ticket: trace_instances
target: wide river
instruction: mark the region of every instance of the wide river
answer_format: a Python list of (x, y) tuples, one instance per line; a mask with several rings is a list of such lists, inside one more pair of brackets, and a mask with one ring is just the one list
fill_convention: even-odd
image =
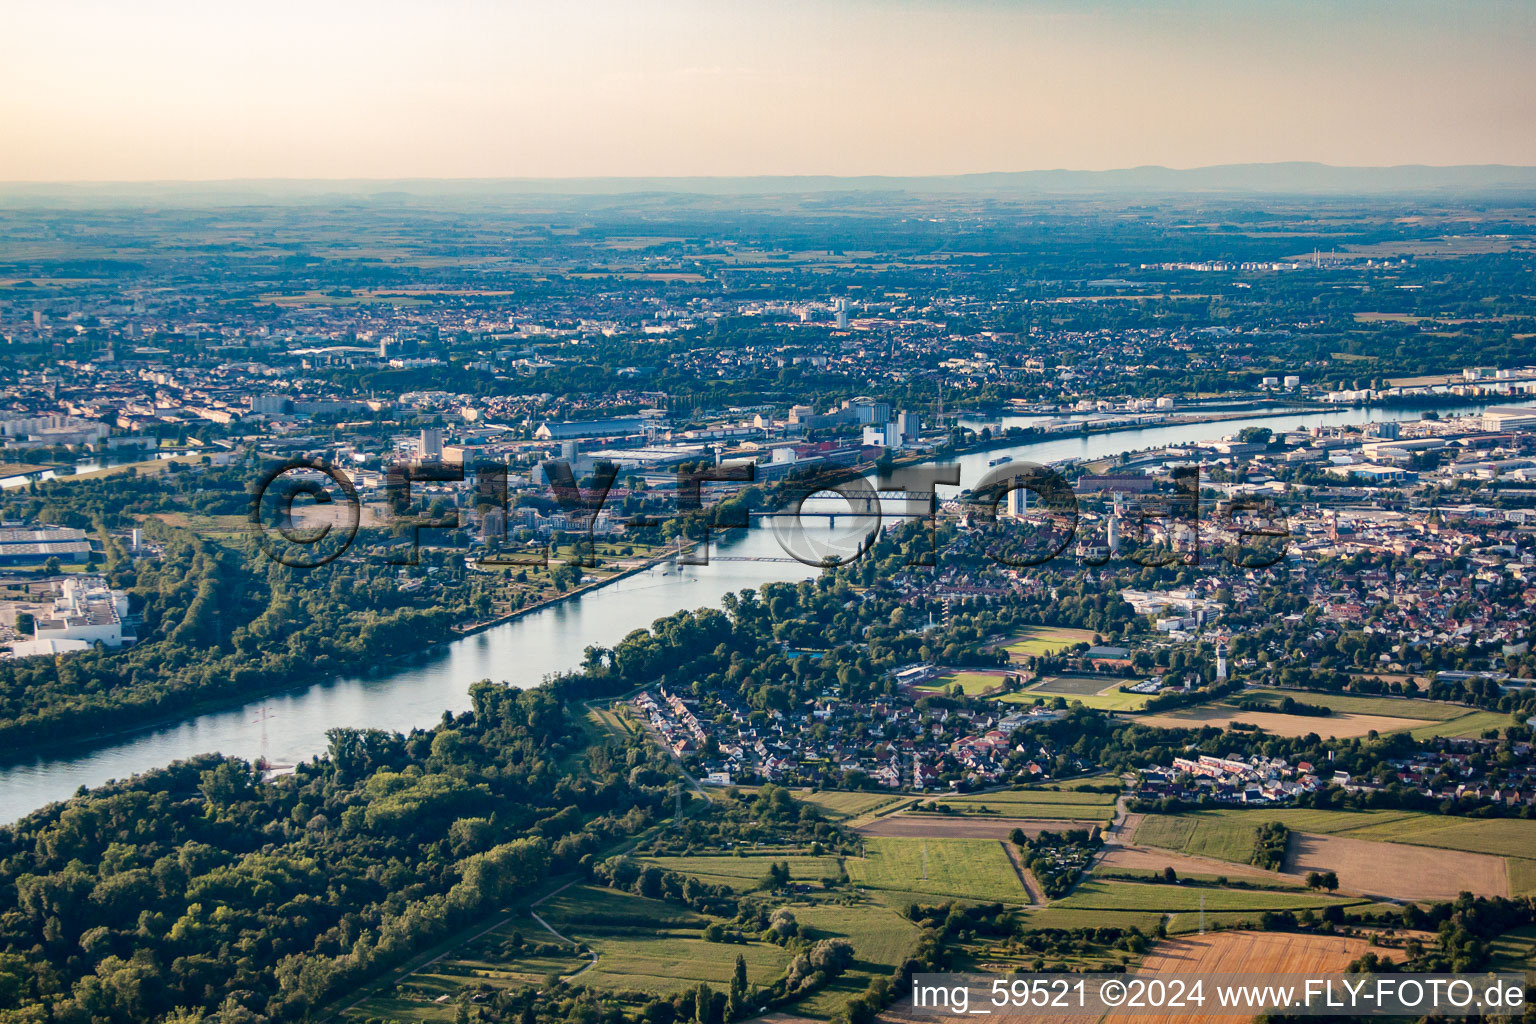
[[(536, 686), (546, 675), (577, 667), (588, 644), (612, 646), (630, 632), (678, 610), (717, 605), (724, 594), (767, 582), (808, 578), (815, 570), (792, 560), (747, 561), (743, 558), (785, 558), (771, 530), (757, 527), (743, 534), (707, 566), (658, 565), (584, 596), (447, 644), (376, 675), (318, 678), (313, 686), (109, 740), (65, 755), (40, 757), (0, 769), (0, 822), (8, 822), (75, 791), (213, 750), (253, 759), (264, 754), (272, 763), (293, 764), (326, 751), (326, 730), (340, 726), (405, 730), (435, 724), (445, 712), (467, 710), (469, 685), (483, 679), (504, 680), (520, 687)], [(1156, 427), (1065, 437), (959, 457), (962, 486), (973, 486), (987, 470), (990, 461), (1003, 455), (1041, 463), (1070, 458), (1097, 458), (1126, 451), (1221, 437), (1252, 423), (1279, 429), (1365, 422), (1371, 419), (1418, 419), (1426, 410), (1347, 410), (1293, 413), (1214, 423)], [(1462, 405), (1440, 408), (1441, 413), (1468, 413), (1479, 407)]]

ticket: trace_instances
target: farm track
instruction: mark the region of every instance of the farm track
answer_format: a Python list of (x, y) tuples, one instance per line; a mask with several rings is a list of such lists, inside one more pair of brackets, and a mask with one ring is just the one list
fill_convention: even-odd
[[(528, 911), (529, 915), (551, 934), (561, 941), (577, 946), (577, 941), (560, 933), (533, 909), (576, 883), (573, 881), (542, 897), (530, 905)], [(596, 950), (589, 950), (588, 954), (591, 958), (587, 964), (579, 970), (566, 977), (567, 981), (574, 979), (597, 965), (600, 955)]]
[(1038, 882), (1023, 861), (1021, 853), (1014, 844), (1005, 840), (999, 840), (1005, 851), (1029, 897), (1030, 904), (1037, 906), (1044, 905), (1047, 901), (1044, 893)]

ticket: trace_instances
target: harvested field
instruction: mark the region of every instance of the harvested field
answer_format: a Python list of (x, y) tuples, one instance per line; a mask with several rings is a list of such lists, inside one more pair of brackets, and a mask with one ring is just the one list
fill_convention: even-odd
[(1405, 900), (1453, 900), (1462, 890), (1485, 896), (1509, 896), (1506, 862), (1500, 857), (1336, 836), (1291, 833), (1284, 868), (1293, 873), (1335, 870), (1343, 890)]
[(1067, 828), (1084, 827), (1088, 824), (1060, 820), (927, 815), (917, 816), (898, 813), (875, 820), (856, 829), (860, 834), (868, 836), (931, 838), (978, 838), (1006, 840), (1014, 828), (1019, 828), (1032, 837), (1044, 831), (1061, 831)]
[(1135, 716), (1131, 719), (1141, 725), (1163, 728), (1196, 729), (1207, 726), (1225, 729), (1237, 722), (1256, 726), (1276, 736), (1299, 737), (1314, 733), (1323, 738), (1350, 738), (1364, 736), (1373, 730), (1383, 734), (1426, 726), (1425, 720), (1375, 715), (1353, 714), (1336, 714), (1326, 717), (1317, 717), (1266, 712), (1246, 712), (1213, 707), (1160, 715)]
[(1151, 847), (1109, 845), (1099, 863), (1104, 870), (1146, 870), (1159, 871), (1170, 866), (1182, 877), (1188, 875), (1209, 875), (1261, 879), (1272, 881), (1294, 881), (1250, 865), (1188, 855)]
[[(1365, 940), (1312, 934), (1240, 931), (1224, 931), (1159, 942), (1135, 974), (1140, 977), (1185, 976), (1202, 973), (1216, 974), (1259, 973), (1319, 974), (1340, 973), (1348, 963), (1371, 949)], [(1165, 1015), (1125, 1014), (1105, 1016), (1102, 1024), (1151, 1024), (1156, 1021), (1171, 1024), (1229, 1024), (1242, 1018), (1229, 1015), (1192, 1013), (1182, 1010)]]

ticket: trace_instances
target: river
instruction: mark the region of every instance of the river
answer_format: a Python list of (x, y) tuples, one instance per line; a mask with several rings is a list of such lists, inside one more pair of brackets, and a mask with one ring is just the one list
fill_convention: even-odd
[[(577, 667), (588, 644), (612, 646), (630, 632), (678, 610), (718, 605), (723, 594), (773, 581), (807, 579), (815, 570), (794, 561), (737, 561), (741, 558), (784, 558), (772, 530), (756, 527), (735, 540), (707, 566), (658, 566), (608, 585), (577, 600), (568, 601), (447, 644), (371, 677), (350, 676), (318, 680), (314, 686), (120, 737), (62, 756), (42, 756), (0, 769), (0, 822), (8, 822), (50, 802), (66, 798), (82, 786), (94, 786), (210, 750), (254, 759), (264, 754), (272, 763), (293, 764), (325, 751), (327, 729), (344, 726), (402, 730), (435, 724), (445, 711), (467, 710), (469, 685), (482, 679), (504, 680), (521, 687), (537, 685), (546, 675)], [(1220, 437), (1254, 424), (1277, 430), (1364, 422), (1373, 419), (1417, 419), (1429, 410), (1345, 410), (1258, 416), (1224, 422), (1142, 428), (1092, 435), (1075, 435), (960, 456), (961, 485), (973, 486), (986, 471), (990, 461), (1002, 456), (1042, 463), (1071, 458), (1097, 458), (1140, 449)], [(1453, 405), (1438, 409), (1443, 414), (1472, 411), (1480, 406)]]

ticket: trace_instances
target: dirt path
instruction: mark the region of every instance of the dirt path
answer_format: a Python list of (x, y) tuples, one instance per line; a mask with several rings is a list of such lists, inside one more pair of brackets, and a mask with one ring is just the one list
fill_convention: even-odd
[(1029, 897), (1030, 903), (1037, 906), (1046, 904), (1047, 900), (1038, 882), (1024, 863), (1021, 852), (1014, 844), (1005, 840), (999, 840)]
[[(549, 893), (529, 905), (528, 914), (551, 934), (561, 941), (577, 946), (576, 940), (562, 934), (555, 929), (540, 915), (533, 909), (576, 883), (573, 881)], [(599, 953), (595, 950), (588, 949), (588, 955), (592, 958), (585, 966), (567, 977), (567, 981), (578, 977), (596, 965), (599, 959)]]

